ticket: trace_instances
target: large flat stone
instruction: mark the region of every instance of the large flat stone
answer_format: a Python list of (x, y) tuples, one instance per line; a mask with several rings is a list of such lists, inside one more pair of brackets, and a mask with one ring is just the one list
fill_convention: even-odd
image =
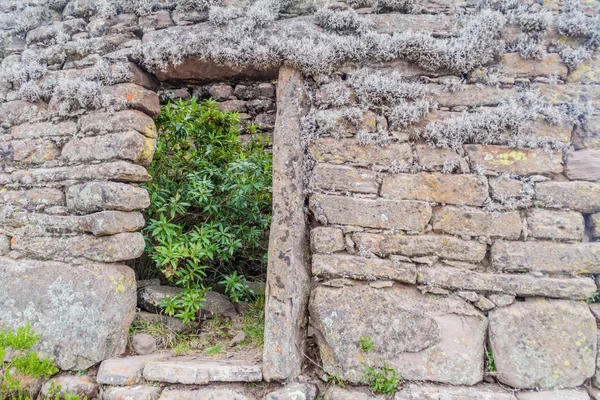
[(0, 328), (12, 330), (26, 322), (30, 323), (33, 330), (40, 335), (40, 340), (33, 348), (41, 354), (53, 358), (58, 366), (64, 370), (75, 370), (86, 369), (107, 358), (120, 355), (126, 348), (129, 326), (133, 318), (136, 304), (134, 272), (128, 266), (109, 264), (99, 264), (75, 265), (52, 262), (28, 261), (15, 261), (8, 259), (0, 259), (0, 280), (3, 284), (3, 288), (0, 292)]
[(111, 86), (106, 86), (102, 88), (102, 95), (110, 96), (115, 104), (126, 103), (129, 107), (142, 112), (153, 118), (157, 117), (160, 113), (160, 106), (158, 96), (156, 92), (148, 90), (142, 87), (132, 83), (122, 83)]
[(511, 239), (519, 239), (522, 228), (522, 222), (519, 212), (490, 212), (477, 208), (465, 207), (461, 208), (453, 206), (445, 206), (436, 210), (432, 219), (434, 232), (446, 233), (464, 236), (472, 236), (495, 237)]
[(592, 296), (596, 290), (596, 286), (593, 280), (589, 278), (557, 278), (535, 277), (523, 274), (497, 274), (477, 272), (449, 267), (438, 264), (431, 267), (418, 268), (418, 283), (434, 287), (439, 287), (452, 290), (467, 290), (471, 291), (504, 293), (524, 297), (538, 296), (542, 297), (561, 298), (576, 300), (584, 300)]
[(398, 165), (411, 166), (413, 159), (412, 151), (409, 143), (402, 143), (392, 144), (385, 147), (381, 147), (374, 145), (362, 145), (355, 139), (339, 139), (322, 138), (316, 140), (309, 148), (309, 152), (313, 158), (318, 161), (339, 164), (347, 163), (356, 166), (369, 167), (373, 166), (387, 169), (394, 165)]
[(112, 182), (91, 182), (69, 187), (67, 194), (67, 206), (72, 210), (77, 212), (88, 213), (107, 210), (130, 211), (147, 208), (150, 204), (149, 194), (146, 189), (122, 183)]
[(143, 376), (146, 380), (162, 382), (188, 384), (208, 384), (212, 382), (258, 382), (262, 381), (262, 365), (233, 361), (213, 361), (209, 360), (199, 361), (184, 361), (170, 360), (172, 361), (154, 362), (148, 362), (144, 368)]
[(596, 321), (584, 302), (575, 302), (564, 300), (536, 300), (514, 303), (508, 307), (492, 310), (489, 315), (490, 327), (489, 332), (491, 348), (494, 356), (498, 379), (505, 384), (517, 388), (559, 389), (579, 386), (587, 379), (594, 375), (596, 354)]
[(477, 262), (482, 261), (485, 257), (487, 246), (478, 242), (462, 240), (452, 236), (440, 235), (416, 235), (359, 233), (353, 234), (353, 239), (359, 250), (368, 251), (383, 257), (393, 254), (403, 255), (408, 257), (429, 256), (434, 255), (445, 259), (472, 262)]
[(112, 358), (104, 360), (100, 365), (97, 375), (97, 382), (104, 385), (119, 386), (129, 386), (138, 384), (142, 378), (144, 368), (147, 363), (169, 358), (172, 355), (168, 353), (154, 354), (139, 356), (133, 356), (122, 358)]
[(50, 389), (53, 387), (60, 387), (59, 393), (62, 397), (66, 393), (80, 396), (81, 398), (86, 397), (90, 399), (94, 398), (98, 391), (98, 384), (93, 381), (89, 376), (76, 376), (64, 374), (56, 376), (46, 382), (42, 387), (41, 395), (50, 397)]
[(516, 400), (517, 398), (512, 394), (499, 386), (493, 385), (479, 385), (472, 387), (440, 386), (428, 384), (411, 384), (404, 387), (400, 392), (396, 393), (394, 400)]
[(10, 134), (2, 136), (0, 136), (0, 140), (23, 140), (41, 138), (67, 136), (71, 136), (75, 135), (77, 131), (75, 122), (65, 121), (60, 123), (54, 124), (50, 122), (34, 123), (28, 123), (21, 125), (16, 125), (11, 128)]
[(535, 187), (535, 198), (544, 205), (551, 208), (566, 208), (585, 213), (592, 213), (600, 211), (600, 184), (590, 182), (574, 181), (572, 182), (545, 182), (537, 183)]
[(344, 254), (329, 255), (315, 254), (312, 258), (312, 269), (313, 275), (331, 278), (349, 278), (361, 280), (370, 280), (385, 279), (414, 284), (416, 281), (416, 268), (415, 264), (393, 260), (361, 257)]
[(313, 194), (310, 199), (310, 207), (314, 210), (318, 210), (330, 224), (337, 224), (354, 225), (366, 227), (396, 229), (417, 232), (423, 231), (431, 216), (431, 206), (424, 202), (380, 199), (368, 199), (318, 194)]
[(455, 175), (436, 173), (420, 173), (418, 174), (402, 174), (386, 175), (383, 180), (381, 192), (382, 197), (393, 199), (419, 200), (450, 204), (482, 206), (488, 197), (488, 189), (487, 182), (474, 175)]
[(563, 171), (562, 162), (562, 153), (557, 151), (549, 153), (542, 149), (517, 149), (504, 146), (482, 145), (466, 145), (465, 149), (470, 159), (472, 166), (482, 167), (487, 171), (498, 173), (505, 173), (522, 175), (541, 174), (560, 173)]
[(35, 188), (37, 189), (23, 190), (5, 190), (0, 193), (0, 203), (25, 206), (30, 205), (40, 205), (53, 206), (58, 205), (60, 206), (65, 205), (65, 196), (62, 190), (49, 188)]
[[(311, 316), (314, 328), (321, 332), (317, 336), (324, 369), (327, 373), (341, 377), (349, 382), (362, 382), (364, 363), (370, 356), (388, 361), (404, 380), (424, 380), (454, 384), (475, 384), (483, 378), (483, 345), (488, 320), (468, 303), (458, 299), (436, 297), (422, 294), (414, 287), (396, 285), (382, 290), (358, 284), (339, 288), (320, 286), (315, 289), (310, 304)], [(373, 338), (375, 349), (367, 355), (362, 353), (357, 342), (363, 335)]]
[(291, 383), (278, 390), (273, 391), (265, 396), (264, 400), (315, 400), (317, 393), (317, 388), (315, 384), (309, 383)]
[(600, 273), (600, 243), (575, 243), (571, 244), (548, 242), (520, 242), (498, 241), (491, 246), (491, 263), (494, 268), (501, 271), (536, 271), (552, 273), (574, 273), (593, 274)]

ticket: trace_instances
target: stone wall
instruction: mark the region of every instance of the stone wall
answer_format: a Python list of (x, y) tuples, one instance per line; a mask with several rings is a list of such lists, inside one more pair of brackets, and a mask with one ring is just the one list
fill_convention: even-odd
[[(147, 193), (137, 185), (150, 179), (145, 169), (152, 159), (157, 133), (152, 119), (160, 112), (159, 97), (213, 96), (225, 109), (241, 111), (244, 118), (274, 132), (275, 214), (270, 249), (264, 377), (268, 380), (292, 379), (300, 372), (309, 316), (325, 372), (360, 385), (365, 363), (389, 363), (405, 381), (430, 381), (432, 386), (406, 386), (397, 398), (481, 398), (497, 392), (497, 386), (471, 389), (461, 387), (496, 381), (516, 389), (570, 389), (590, 381), (595, 385), (597, 351), (596, 302), (586, 303), (597, 291), (596, 275), (600, 275), (600, 95), (598, 55), (592, 44), (597, 14), (590, 2), (582, 1), (577, 12), (555, 2), (523, 4), (519, 10), (498, 6), (494, 12), (454, 0), (412, 2), (364, 2), (352, 12), (344, 2), (329, 4), (326, 12), (315, 2), (229, 4), (227, 8), (187, 8), (186, 3), (78, 0), (42, 2), (27, 0), (0, 3), (0, 156), (0, 284), (0, 328), (13, 328), (28, 320), (41, 336), (39, 350), (54, 357), (63, 370), (85, 369), (124, 350), (135, 303), (134, 271), (121, 264), (143, 253), (141, 210), (150, 205)], [(373, 352), (364, 354), (357, 342), (367, 335), (376, 344)], [(284, 64), (279, 80), (276, 118), (272, 82)], [(497, 371), (486, 373), (486, 354), (494, 358)], [(468, 25), (468, 19), (489, 21), (489, 26)], [(329, 398), (344, 399), (341, 389)], [(446, 390), (436, 384), (460, 385)]]

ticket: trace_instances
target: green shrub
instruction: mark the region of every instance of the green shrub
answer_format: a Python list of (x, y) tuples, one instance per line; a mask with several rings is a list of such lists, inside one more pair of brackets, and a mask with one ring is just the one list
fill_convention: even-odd
[[(4, 330), (0, 330), (0, 399), (27, 399), (29, 395), (22, 386), (22, 379), (27, 378), (46, 378), (58, 372), (58, 368), (54, 365), (53, 361), (47, 358), (39, 358), (37, 354), (30, 350), (40, 337), (31, 330), (30, 324), (20, 327), (14, 332)], [(9, 348), (14, 353), (8, 362), (3, 362)]]
[(255, 138), (243, 146), (238, 137), (241, 124), (239, 114), (219, 111), (214, 100), (192, 101), (177, 101), (166, 104), (156, 122), (160, 133), (155, 158), (148, 171), (153, 177), (152, 183), (145, 185), (150, 192), (151, 205), (147, 212), (150, 221), (145, 231), (148, 253), (154, 264), (170, 282), (185, 290), (179, 295), (164, 302), (166, 312), (188, 321), (193, 320), (204, 299), (205, 292), (211, 285), (221, 281), (225, 283), (229, 294), (236, 301), (242, 300), (252, 294), (246, 283), (246, 276), (261, 278), (266, 270), (266, 255), (268, 247), (268, 234), (271, 218), (272, 190), (272, 156), (264, 149), (264, 139), (257, 135), (256, 127), (246, 127)]
[(365, 369), (363, 375), (364, 380), (369, 386), (374, 393), (379, 393), (391, 396), (396, 391), (400, 378), (397, 372), (386, 363), (385, 363), (380, 367), (372, 367), (365, 364)]

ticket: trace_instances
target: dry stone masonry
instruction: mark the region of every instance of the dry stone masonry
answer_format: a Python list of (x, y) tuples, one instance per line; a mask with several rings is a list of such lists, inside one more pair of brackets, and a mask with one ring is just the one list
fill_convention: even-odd
[[(258, 392), (249, 386), (221, 382), (271, 382), (265, 399), (315, 399), (319, 390), (326, 400), (382, 399), (364, 386), (365, 365), (390, 365), (402, 379), (394, 400), (507, 400), (600, 399), (600, 360), (598, 356), (598, 286), (600, 270), (600, 62), (598, 51), (598, 2), (583, 0), (534, 2), (432, 0), (408, 1), (255, 1), (3, 0), (0, 9), (0, 329), (13, 329), (28, 322), (41, 338), (35, 350), (54, 359), (63, 371), (83, 370), (100, 364), (96, 377), (55, 376), (66, 389), (101, 399), (258, 399)], [(270, 239), (263, 363), (181, 360), (159, 353), (122, 358), (139, 294), (149, 305), (165, 294), (152, 289), (137, 292), (135, 273), (123, 262), (139, 257), (144, 250), (142, 210), (151, 204), (147, 191), (138, 185), (152, 180), (146, 169), (151, 164), (158, 134), (153, 120), (160, 112), (161, 101), (213, 97), (221, 109), (239, 112), (245, 125), (258, 125), (273, 141), (273, 220)], [(346, 388), (326, 385), (302, 374), (316, 361), (326, 374), (350, 383)], [(307, 342), (317, 342), (318, 357), (309, 360)], [(358, 343), (367, 336), (375, 347), (368, 353)]]

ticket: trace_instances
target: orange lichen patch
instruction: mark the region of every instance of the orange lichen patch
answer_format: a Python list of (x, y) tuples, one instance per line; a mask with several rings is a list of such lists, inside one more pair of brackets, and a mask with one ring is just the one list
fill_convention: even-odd
[(10, 241), (10, 244), (12, 248), (14, 245), (17, 241), (17, 237), (15, 236), (16, 237), (12, 237)]

